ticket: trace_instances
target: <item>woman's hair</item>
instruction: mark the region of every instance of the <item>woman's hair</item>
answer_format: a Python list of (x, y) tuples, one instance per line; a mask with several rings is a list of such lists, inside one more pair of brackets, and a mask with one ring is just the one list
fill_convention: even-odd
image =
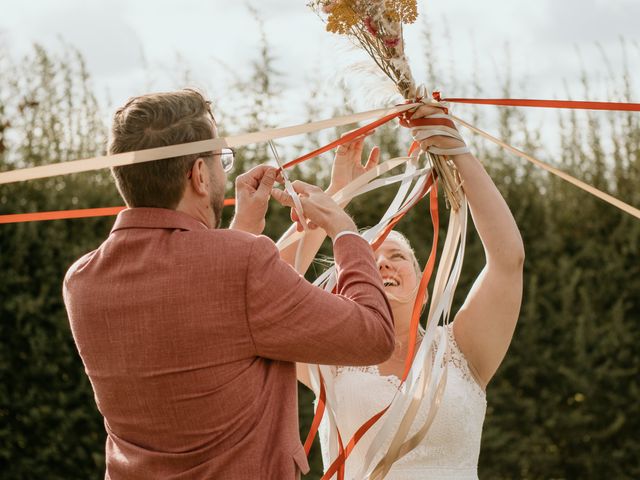
[[(414, 251), (408, 239), (401, 233), (395, 230), (392, 230), (385, 239), (395, 241), (403, 246), (409, 253), (417, 277), (421, 277), (422, 271)], [(333, 256), (319, 256), (314, 259), (314, 263), (327, 268), (331, 266), (334, 262)], [(360, 234), (364, 233), (367, 229), (360, 229)]]

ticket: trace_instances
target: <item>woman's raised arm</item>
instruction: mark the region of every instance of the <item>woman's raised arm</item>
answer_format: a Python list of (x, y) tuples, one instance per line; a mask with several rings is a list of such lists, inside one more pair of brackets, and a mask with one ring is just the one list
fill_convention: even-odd
[[(326, 191), (328, 195), (333, 195), (353, 180), (377, 165), (379, 158), (379, 147), (374, 147), (371, 151), (367, 161), (363, 166), (362, 159), (365, 136), (372, 135), (372, 131), (338, 147), (333, 163), (330, 184)], [(299, 273), (305, 273), (313, 261), (326, 236), (326, 232), (320, 228), (307, 230), (300, 253), (299, 266)], [(299, 240), (283, 249), (280, 253), (282, 259), (294, 267)], [(296, 224), (292, 225), (280, 239), (284, 239), (296, 231)], [(341, 206), (345, 208), (346, 204)]]
[[(455, 317), (453, 327), (456, 340), (481, 385), (485, 387), (497, 370), (509, 347), (520, 311), (523, 286), (524, 245), (516, 223), (505, 201), (481, 163), (470, 153), (451, 156), (463, 181), (463, 189), (466, 195), (474, 223), (484, 248), (486, 259), (486, 265), (477, 278), (463, 305)], [(465, 142), (451, 137), (435, 136), (421, 142), (425, 150), (430, 146), (447, 149), (463, 147)], [(410, 124), (419, 118), (442, 113), (442, 109), (424, 106), (419, 108), (406, 123)]]

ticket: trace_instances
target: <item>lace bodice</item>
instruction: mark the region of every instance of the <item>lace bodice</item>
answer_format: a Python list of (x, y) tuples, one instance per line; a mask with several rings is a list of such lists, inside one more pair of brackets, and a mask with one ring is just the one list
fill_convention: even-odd
[[(442, 401), (428, 433), (417, 447), (395, 463), (385, 479), (416, 479), (477, 479), (477, 468), (482, 428), (486, 410), (486, 395), (472, 375), (466, 360), (456, 344), (451, 324), (446, 327), (438, 327), (436, 342), (440, 337), (441, 329), (446, 328), (449, 345), (449, 356), (442, 361), (448, 362), (448, 375)], [(336, 418), (342, 438), (346, 442), (365, 421), (390, 403), (400, 383), (399, 379), (393, 375), (388, 376), (380, 375), (377, 366), (365, 367), (342, 367), (332, 368), (336, 406)], [(384, 421), (384, 416), (360, 440), (346, 462), (345, 479), (354, 479), (363, 463), (368, 447)], [(328, 448), (328, 426), (325, 415), (319, 429), (319, 434), (325, 470), (330, 464)], [(413, 436), (425, 422), (428, 412), (428, 405), (421, 405), (409, 434)], [(391, 441), (389, 437), (375, 460), (376, 463), (383, 455)]]

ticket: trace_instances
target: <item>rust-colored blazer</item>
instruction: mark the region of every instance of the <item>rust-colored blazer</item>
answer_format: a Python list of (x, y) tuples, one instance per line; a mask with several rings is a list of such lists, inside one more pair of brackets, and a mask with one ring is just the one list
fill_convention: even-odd
[(360, 237), (346, 234), (335, 241), (334, 252), (338, 273), (337, 296), (313, 286), (280, 259), (277, 249), (269, 238), (232, 230), (210, 229), (188, 215), (168, 209), (136, 208), (120, 212), (109, 237), (98, 249), (83, 256), (69, 270), (64, 281), (64, 296), (73, 335), (95, 393), (96, 404), (106, 420), (106, 479), (225, 479), (294, 479), (309, 469), (299, 437), (295, 362), (360, 365), (383, 362), (394, 349), (392, 316), (370, 246)]

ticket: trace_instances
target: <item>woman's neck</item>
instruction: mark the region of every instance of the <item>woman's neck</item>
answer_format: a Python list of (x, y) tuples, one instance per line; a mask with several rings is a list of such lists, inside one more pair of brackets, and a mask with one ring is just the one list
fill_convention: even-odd
[(406, 342), (409, 338), (410, 333), (411, 319), (413, 311), (413, 306), (414, 302), (404, 302), (400, 303), (391, 301), (392, 311), (394, 320), (395, 332), (396, 338), (406, 346)]
[(379, 367), (382, 374), (393, 374), (400, 378), (404, 370), (404, 365), (409, 348), (410, 329), (413, 306), (414, 302), (398, 302), (390, 299), (394, 320), (396, 347), (391, 357)]

